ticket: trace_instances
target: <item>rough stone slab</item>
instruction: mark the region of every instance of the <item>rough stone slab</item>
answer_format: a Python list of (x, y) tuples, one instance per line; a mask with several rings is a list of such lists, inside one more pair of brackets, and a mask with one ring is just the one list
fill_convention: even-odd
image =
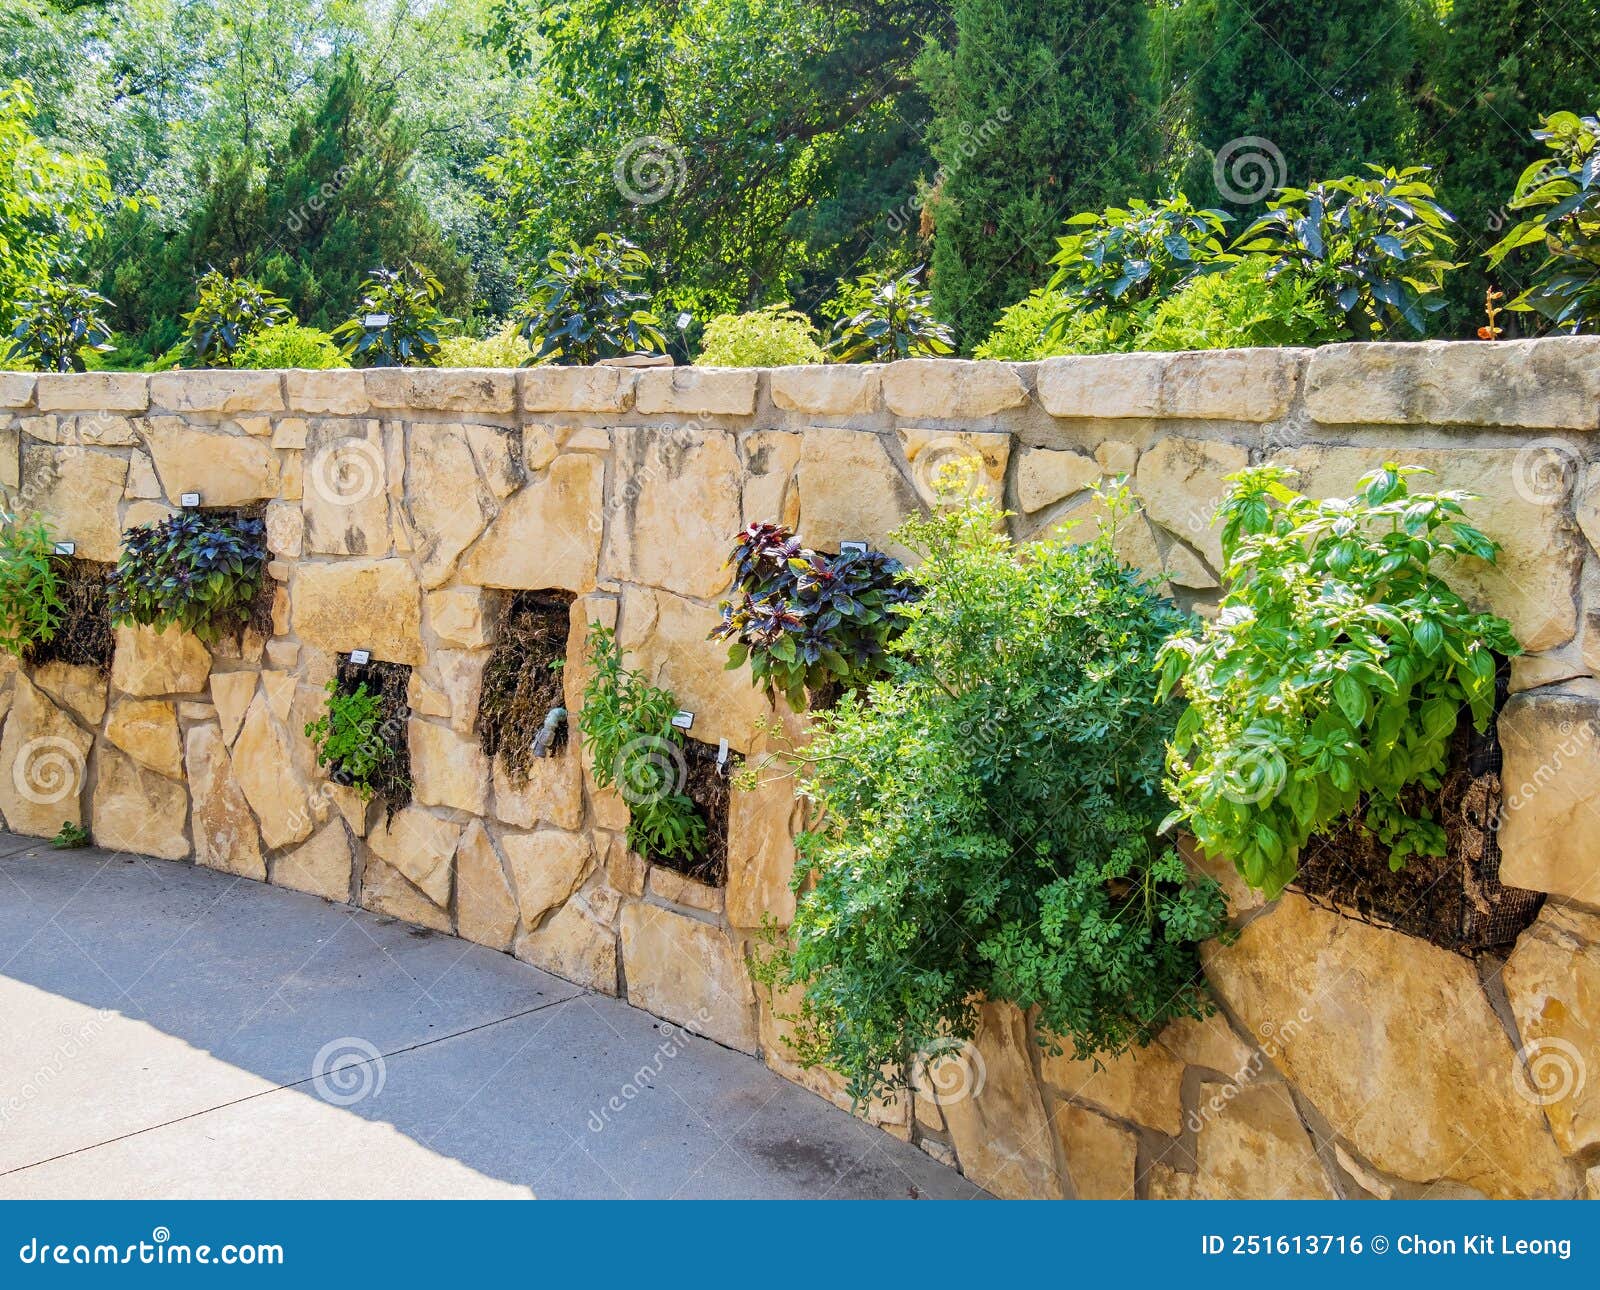
[(1018, 373), (1008, 364), (957, 359), (907, 359), (885, 365), (881, 375), (883, 401), (890, 412), (902, 418), (962, 420), (987, 417), (1025, 405), (1027, 390)]
[(149, 407), (150, 378), (147, 374), (98, 372), (78, 374), (43, 373), (36, 378), (36, 402), (40, 411), (143, 412)]
[(1506, 885), (1545, 892), (1600, 907), (1600, 809), (1594, 791), (1600, 779), (1600, 698), (1592, 692), (1539, 690), (1512, 695), (1498, 718), (1498, 732), (1503, 751), (1502, 808), (1497, 839), (1502, 853), (1500, 876)]
[(150, 401), (152, 405), (176, 413), (202, 412), (226, 415), (256, 412), (279, 412), (285, 410), (280, 374), (274, 371), (212, 370), (155, 373), (150, 379)]
[(839, 541), (864, 540), (905, 561), (912, 558), (910, 551), (888, 541), (888, 534), (910, 516), (923, 510), (917, 491), (889, 455), (883, 436), (844, 428), (811, 427), (802, 432), (798, 472), (801, 532), (807, 544), (816, 549), (836, 550)]
[(532, 413), (559, 412), (625, 412), (633, 406), (637, 373), (625, 369), (592, 367), (543, 366), (521, 370), (516, 374), (522, 410)]
[(326, 563), (299, 563), (291, 585), (292, 618), (302, 642), (335, 653), (364, 648), (370, 650), (374, 659), (420, 665), (425, 659), (420, 633), (420, 587), (410, 563), (402, 558), (374, 560), (350, 559)]
[(94, 739), (21, 672), (14, 677), (14, 691), (0, 744), (0, 809), (10, 830), (40, 837), (53, 837), (64, 822), (83, 824), (81, 803), (88, 776), (88, 755)]
[(1172, 354), (1166, 363), (1161, 388), (1161, 414), (1165, 417), (1260, 422), (1276, 420), (1287, 413), (1297, 394), (1301, 373), (1312, 351), (1287, 348), (1269, 349), (1259, 348)]
[(1159, 1162), (1152, 1171), (1150, 1190), (1151, 1199), (1335, 1199), (1335, 1194), (1286, 1087), (1272, 1083), (1245, 1086), (1205, 1082), (1200, 1085), (1199, 1101), (1210, 1112), (1201, 1118), (1195, 1140), (1196, 1169), (1192, 1174)]
[(199, 492), (203, 506), (225, 506), (242, 504), (276, 496), (279, 490), (279, 461), (268, 441), (242, 434), (223, 433), (192, 427), (173, 415), (147, 418), (141, 426), (166, 496), (176, 502), (184, 492)]
[(1306, 406), (1314, 420), (1330, 424), (1472, 425), (1589, 430), (1600, 428), (1600, 337), (1558, 337), (1538, 340), (1483, 342), (1362, 343), (1324, 346), (1313, 351), (1307, 375)]
[(388, 368), (368, 370), (364, 373), (367, 397), (374, 407), (398, 409), (451, 412), (473, 412), (494, 415), (509, 415), (515, 411), (515, 372), (496, 369), (422, 369)]
[(56, 537), (75, 540), (79, 558), (99, 562), (114, 563), (120, 551), (122, 531), (117, 516), (127, 477), (127, 457), (103, 450), (66, 448), (29, 444), (21, 450), (21, 489), (28, 505), (50, 520)]
[(692, 918), (654, 906), (631, 904), (622, 911), (621, 940), (624, 973), (630, 1002), (742, 1052), (756, 1052), (757, 1039), (752, 990), (743, 960), (724, 932)]
[(1167, 358), (1164, 354), (1134, 353), (1061, 357), (1044, 360), (1037, 367), (1036, 394), (1041, 406), (1052, 416), (1066, 418), (1154, 418), (1161, 415), (1161, 386)]
[(284, 373), (288, 408), (299, 414), (360, 415), (369, 409), (365, 371), (334, 369), (330, 370), (295, 370)]
[(587, 454), (565, 454), (555, 460), (546, 473), (506, 500), (495, 520), (461, 560), (460, 581), (471, 585), (511, 589), (561, 588), (582, 594), (592, 589), (597, 572), (603, 519), (603, 459)]
[(29, 408), (33, 402), (36, 380), (33, 373), (0, 372), (0, 408), (15, 409), (19, 410)]
[(135, 760), (104, 744), (96, 753), (97, 774), (93, 795), (91, 830), (96, 845), (122, 852), (171, 859), (187, 858), (191, 848), (185, 832), (189, 804), (187, 786), (141, 768)]
[(616, 456), (610, 485), (612, 504), (603, 558), (607, 578), (643, 583), (685, 595), (709, 600), (729, 586), (728, 552), (740, 529), (740, 487), (742, 472), (732, 432), (713, 429), (628, 428), (615, 431)]
[(768, 374), (773, 403), (780, 409), (826, 416), (866, 416), (878, 411), (882, 397), (882, 368), (876, 365), (840, 364), (821, 364), (775, 368)]
[(638, 375), (636, 406), (641, 415), (674, 414), (750, 416), (754, 413), (760, 373), (757, 369), (723, 369), (674, 368), (641, 371)]

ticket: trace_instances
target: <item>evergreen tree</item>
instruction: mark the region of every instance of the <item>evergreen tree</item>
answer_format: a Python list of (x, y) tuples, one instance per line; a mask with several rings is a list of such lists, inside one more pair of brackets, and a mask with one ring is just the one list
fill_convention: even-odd
[(932, 276), (936, 313), (954, 326), (964, 351), (983, 341), (1002, 310), (1047, 280), (1049, 262), (1067, 216), (1121, 202), (1145, 190), (1160, 137), (1148, 60), (1146, 0), (955, 0), (955, 49), (931, 51), (920, 64), (934, 110), (929, 143), (940, 168), (930, 207), (934, 229)]
[(1198, 7), (1211, 13), (1191, 27), (1201, 43), (1191, 60), (1192, 132), (1199, 151), (1184, 178), (1185, 191), (1200, 205), (1216, 204), (1243, 213), (1258, 213), (1275, 186), (1305, 187), (1314, 181), (1359, 173), (1364, 163), (1399, 166), (1415, 160), (1401, 155), (1413, 116), (1404, 85), (1414, 63), (1413, 0), (1199, 0)]
[[(1544, 151), (1530, 136), (1541, 116), (1561, 109), (1586, 114), (1600, 111), (1600, 70), (1593, 53), (1595, 31), (1600, 28), (1600, 0), (1456, 0), (1448, 19), (1433, 28), (1427, 65), (1434, 73), (1421, 92), (1423, 159), (1436, 167), (1441, 202), (1459, 218), (1457, 259), (1466, 262), (1445, 284), (1449, 301), (1439, 329), (1443, 335), (1471, 336), (1483, 319), (1484, 293), (1489, 284), (1482, 256), (1515, 220), (1504, 210), (1521, 172)], [(1543, 259), (1542, 247), (1515, 253), (1494, 275), (1495, 283), (1510, 299), (1527, 285), (1526, 274)], [(1510, 326), (1535, 323), (1533, 316), (1502, 315)]]

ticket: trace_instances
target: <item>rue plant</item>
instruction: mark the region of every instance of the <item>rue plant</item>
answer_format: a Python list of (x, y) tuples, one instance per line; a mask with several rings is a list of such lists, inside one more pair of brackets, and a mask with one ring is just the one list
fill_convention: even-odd
[(1155, 657), (1163, 641), (1190, 620), (1115, 556), (1110, 528), (1081, 546), (1063, 536), (1019, 548), (999, 530), (1002, 513), (987, 499), (906, 524), (894, 539), (926, 556), (914, 573), (924, 595), (903, 609), (906, 631), (890, 645), (892, 676), (817, 718), (813, 742), (796, 754), (821, 822), (798, 838), (793, 927), (757, 969), (767, 984), (800, 987), (797, 1057), (842, 1072), (855, 1099), (866, 1099), (900, 1083), (919, 1060), (972, 1037), (982, 998), (1032, 1009), (1045, 1042), (1082, 1056), (1116, 1053), (1149, 1041), (1171, 1018), (1207, 1012), (1194, 944), (1223, 930), (1225, 904), (1215, 883), (1189, 874), (1174, 848), (1156, 834), (1169, 805), (1161, 789), (1164, 750), (1180, 705), (1156, 699)]
[(1189, 701), (1171, 743), (1168, 789), (1178, 806), (1167, 824), (1184, 823), (1208, 853), (1230, 858), (1250, 885), (1275, 896), (1294, 877), (1302, 848), (1314, 834), (1351, 818), (1389, 847), (1393, 868), (1410, 856), (1444, 854), (1444, 829), (1425, 810), (1409, 811), (1404, 796), (1410, 786), (1439, 787), (1460, 712), (1466, 709), (1481, 732), (1494, 714), (1495, 655), (1521, 652), (1506, 621), (1474, 610), (1440, 578), (1439, 568), (1457, 560), (1494, 561), (1498, 546), (1463, 518), (1468, 493), (1412, 491), (1409, 480), (1423, 469), (1390, 463), (1361, 479), (1354, 497), (1314, 501), (1287, 486), (1290, 470), (1264, 466), (1240, 471), (1219, 508), (1227, 589), (1215, 620), (1168, 643), (1160, 655), (1162, 698), (1181, 692)]
[(589, 627), (587, 664), (590, 672), (577, 722), (591, 756), (594, 779), (601, 788), (616, 787), (629, 806), (630, 818), (626, 833), (628, 846), (638, 854), (687, 861), (704, 855), (709, 841), (706, 817), (684, 789), (686, 774), (682, 733), (670, 723), (678, 708), (673, 694), (650, 685), (641, 674), (626, 667), (613, 632), (594, 622)]
[(28, 524), (9, 516), (0, 516), (0, 648), (20, 657), (54, 638), (65, 609), (60, 593), (59, 558), (54, 553), (54, 539), (48, 524), (36, 515)]
[(795, 711), (804, 709), (807, 698), (862, 687), (883, 673), (886, 647), (901, 625), (894, 608), (915, 598), (916, 587), (902, 579), (902, 564), (883, 552), (870, 549), (831, 555), (804, 548), (790, 530), (779, 524), (757, 523), (747, 527), (735, 544), (728, 563), (735, 569), (735, 597), (720, 604), (722, 620), (709, 639), (731, 641), (727, 666), (730, 671), (749, 663), (754, 683), (764, 688), (769, 697), (781, 692)]
[(151, 626), (159, 630), (172, 623), (211, 644), (247, 619), (262, 585), (265, 562), (264, 522), (188, 509), (124, 533), (122, 554), (108, 578), (112, 621)]
[(384, 715), (379, 697), (369, 692), (365, 682), (358, 683), (353, 691), (343, 691), (337, 679), (328, 681), (325, 711), (318, 719), (305, 725), (304, 734), (313, 744), (318, 765), (328, 767), (335, 782), (357, 789), (364, 801), (372, 799), (376, 782), (389, 757), (384, 729)]

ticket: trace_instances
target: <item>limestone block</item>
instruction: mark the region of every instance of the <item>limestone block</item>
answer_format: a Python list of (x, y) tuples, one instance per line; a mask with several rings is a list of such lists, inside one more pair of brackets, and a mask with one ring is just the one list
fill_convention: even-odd
[(774, 368), (769, 375), (773, 403), (783, 410), (838, 417), (866, 416), (878, 410), (882, 396), (882, 368), (876, 365), (854, 364), (820, 364)]
[(742, 517), (745, 525), (758, 522), (779, 522), (793, 528), (799, 521), (799, 494), (794, 478), (801, 450), (800, 434), (775, 431), (754, 431), (743, 437), (742, 446), (745, 467), (742, 494)]
[(647, 889), (650, 895), (661, 901), (713, 914), (723, 913), (725, 894), (723, 890), (695, 880), (663, 866), (656, 865), (649, 868)]
[(450, 587), (426, 593), (424, 600), (426, 619), (433, 633), (443, 645), (469, 649), (483, 648), (491, 643), (492, 621), (486, 614), (486, 596), (482, 589), (473, 587)]
[(127, 476), (127, 458), (107, 451), (27, 445), (21, 451), (21, 491), (31, 508), (48, 517), (57, 538), (75, 540), (80, 559), (108, 563), (116, 561), (122, 540), (117, 516)]
[(969, 420), (988, 417), (1026, 404), (1027, 391), (1017, 372), (1008, 364), (954, 359), (934, 358), (893, 361), (882, 368), (882, 396), (887, 409), (897, 416), (912, 419)]
[(756, 1052), (757, 1040), (752, 991), (744, 962), (724, 933), (693, 918), (650, 905), (630, 904), (622, 910), (620, 932), (624, 978), (631, 1003), (723, 1044), (748, 1053)]
[(1175, 536), (1196, 548), (1214, 570), (1223, 568), (1220, 527), (1212, 522), (1216, 510), (1230, 486), (1224, 477), (1244, 469), (1249, 463), (1248, 449), (1236, 444), (1168, 435), (1142, 454), (1137, 467), (1136, 482), (1140, 501), (1149, 518)]
[(401, 872), (375, 854), (368, 854), (364, 864), (360, 892), (360, 903), (362, 907), (412, 924), (447, 933), (451, 931), (451, 921), (449, 913), (412, 885)]
[(186, 858), (191, 849), (185, 831), (189, 804), (186, 786), (143, 769), (132, 759), (110, 747), (102, 746), (98, 753), (92, 812), (92, 834), (95, 844), (113, 850), (170, 859)]
[(58, 704), (66, 708), (88, 727), (97, 729), (105, 712), (107, 700), (107, 680), (97, 667), (53, 661), (32, 668), (32, 681)]
[(220, 729), (209, 722), (189, 727), (185, 741), (188, 780), (193, 796), (194, 853), (197, 864), (261, 881), (267, 877), (255, 821), (234, 774), (232, 761)]
[(308, 422), (304, 416), (275, 418), (271, 424), (271, 440), (274, 450), (305, 450), (309, 429)]
[(383, 556), (392, 546), (388, 493), (389, 481), (381, 424), (377, 419), (322, 419), (313, 422), (307, 432), (300, 509), (303, 517), (305, 550), (322, 554)]
[(150, 376), (138, 373), (97, 372), (77, 374), (40, 374), (36, 379), (36, 405), (43, 412), (76, 411), (120, 413), (125, 412), (144, 412), (149, 404)]
[(751, 369), (702, 368), (647, 369), (639, 372), (636, 397), (637, 411), (645, 415), (672, 414), (749, 416), (754, 413), (759, 371)]
[(1509, 620), (1526, 651), (1539, 652), (1571, 639), (1578, 623), (1574, 602), (1580, 564), (1578, 535), (1563, 513), (1564, 494), (1528, 489), (1501, 449), (1458, 448), (1396, 450), (1391, 444), (1357, 448), (1304, 447), (1278, 454), (1273, 460), (1302, 471), (1296, 487), (1315, 497), (1350, 496), (1361, 476), (1393, 458), (1434, 470), (1416, 486), (1429, 490), (1462, 489), (1480, 497), (1467, 506), (1467, 519), (1503, 546), (1495, 567), (1469, 559), (1440, 570), (1448, 583), (1479, 608), (1491, 608)]
[(1023, 446), (1018, 452), (1015, 479), (1017, 501), (1023, 512), (1034, 512), (1092, 486), (1100, 479), (1103, 473), (1101, 466), (1094, 458), (1080, 452)]
[(1565, 337), (1530, 341), (1503, 341), (1492, 344), (1442, 342), (1329, 345), (1314, 350), (1307, 373), (1306, 407), (1315, 420), (1335, 424), (1473, 425), (1586, 430), (1600, 429), (1600, 337)]
[(1134, 1198), (1137, 1139), (1133, 1133), (1094, 1113), (1072, 1105), (1062, 1104), (1057, 1107), (1051, 1117), (1064, 1159), (1074, 1198), (1082, 1200), (1121, 1200)]
[(291, 585), (292, 618), (302, 643), (334, 653), (364, 648), (370, 650), (374, 659), (419, 665), (424, 659), (420, 630), (420, 588), (409, 562), (402, 558), (351, 559), (330, 563), (301, 563), (296, 567)]
[(1064, 1194), (1054, 1165), (1053, 1131), (1034, 1080), (1027, 1025), (1021, 1013), (1011, 1004), (987, 1003), (982, 1006), (976, 1037), (971, 1044), (947, 1052), (930, 1062), (928, 1076), (935, 1089), (964, 1174), (1002, 1199), (1060, 1199)]
[(1513, 695), (1499, 716), (1498, 731), (1503, 750), (1502, 803), (1498, 839), (1502, 854), (1500, 877), (1507, 885), (1546, 892), (1592, 905), (1600, 905), (1600, 830), (1596, 829), (1594, 787), (1600, 768), (1600, 697), (1584, 692), (1542, 690)]
[(473, 820), (467, 826), (456, 853), (458, 935), (468, 940), (502, 951), (511, 949), (518, 922), (517, 901), (499, 856), (481, 821)]
[(211, 674), (210, 690), (212, 700), (217, 709), (222, 735), (225, 743), (231, 746), (255, 692), (259, 673), (254, 670)]
[(146, 418), (139, 424), (167, 498), (177, 500), (183, 492), (198, 492), (205, 506), (224, 506), (241, 504), (277, 496), (279, 481), (278, 459), (269, 443), (255, 437), (196, 429), (177, 417), (161, 416)]
[(289, 735), (274, 717), (265, 694), (259, 692), (251, 703), (232, 748), (233, 776), (258, 818), (264, 843), (271, 849), (298, 844), (310, 835), (316, 822), (308, 784), (301, 771)]
[(887, 541), (889, 533), (922, 507), (915, 490), (889, 455), (883, 437), (870, 433), (846, 429), (814, 427), (804, 430), (799, 468), (800, 526), (806, 543), (817, 549), (836, 550), (840, 541), (864, 540), (902, 559), (910, 559), (910, 552)]
[(21, 478), (20, 431), (14, 427), (0, 427), (0, 486), (13, 489), (19, 487)]
[(474, 734), (481, 696), (483, 673), (490, 654), (487, 650), (439, 650), (434, 651), (432, 663), (452, 728), (463, 735)]
[(125, 489), (125, 496), (131, 499), (156, 501), (163, 497), (162, 489), (149, 454), (141, 449), (130, 454), (129, 469)]
[(731, 433), (720, 430), (631, 428), (615, 431), (616, 464), (611, 485), (611, 510), (603, 558), (607, 578), (645, 583), (685, 595), (710, 599), (727, 589), (731, 575), (726, 565), (727, 553), (740, 530), (740, 489), (742, 473)]
[(771, 914), (780, 925), (786, 926), (794, 919), (795, 897), (789, 886), (796, 858), (793, 838), (800, 811), (792, 779), (780, 778), (749, 789), (732, 788), (729, 805), (726, 907), (730, 925), (741, 928), (759, 928), (765, 914)]
[(289, 408), (300, 414), (316, 414), (342, 416), (362, 415), (369, 409), (364, 371), (336, 370), (294, 370), (283, 373)]
[(209, 370), (205, 371), (179, 371), (156, 373), (150, 379), (150, 404), (175, 413), (207, 412), (227, 415), (255, 412), (281, 412), (284, 407), (280, 376), (274, 371), (234, 370)]
[(520, 934), (513, 949), (517, 957), (543, 970), (585, 987), (613, 996), (618, 994), (617, 938), (615, 933), (596, 920), (582, 902), (573, 900), (558, 909), (536, 932)]
[(624, 412), (633, 407), (636, 373), (625, 369), (611, 368), (557, 366), (542, 366), (520, 370), (517, 374), (522, 410), (532, 413), (557, 412)]
[(38, 837), (54, 837), (64, 822), (82, 825), (81, 797), (86, 781), (87, 756), (94, 739), (19, 671), (14, 676), (10, 710), (0, 738), (0, 813), (10, 831)]
[(461, 825), (436, 816), (412, 803), (391, 818), (381, 821), (370, 831), (367, 842), (373, 854), (395, 869), (440, 909), (446, 909), (450, 903), (452, 861), (463, 830)]
[(1058, 1092), (1078, 1103), (1087, 1103), (1112, 1115), (1171, 1135), (1177, 1135), (1182, 1129), (1181, 1083), (1185, 1066), (1157, 1043), (1113, 1057), (1073, 1059), (1069, 1043), (1061, 1054), (1053, 1057), (1046, 1051), (1040, 1056), (1041, 1078)]
[(1565, 1195), (1573, 1186), (1539, 1108), (1518, 1094), (1512, 1084), (1515, 1054), (1478, 981), (1472, 962), (1414, 938), (1341, 917), (1291, 893), (1244, 927), (1233, 946), (1202, 945), (1205, 973), (1233, 1014), (1256, 1035), (1271, 1036), (1274, 1063), (1356, 1153), (1387, 1173), (1419, 1183), (1450, 1180), (1498, 1198)]
[(175, 625), (170, 625), (159, 631), (145, 626), (120, 626), (115, 629), (115, 650), (111, 682), (115, 689), (130, 696), (145, 697), (173, 694), (197, 694), (205, 691), (212, 659), (205, 646), (196, 638)]
[(588, 454), (564, 454), (540, 477), (509, 498), (481, 538), (468, 550), (461, 564), (460, 581), (471, 585), (516, 589), (559, 588), (581, 593), (592, 589), (596, 576), (603, 519), (603, 460)]
[(494, 817), (516, 828), (531, 829), (542, 823), (569, 830), (579, 828), (583, 818), (583, 781), (580, 758), (570, 746), (556, 756), (534, 759), (526, 784), (513, 784), (497, 757), (493, 763)]
[(59, 418), (58, 442), (70, 445), (112, 447), (129, 447), (139, 442), (132, 420), (128, 417), (106, 413)]
[(998, 504), (1003, 501), (1004, 482), (1010, 451), (1010, 434), (996, 432), (942, 431), (917, 428), (903, 428), (898, 432), (902, 447), (911, 469), (912, 478), (923, 502), (931, 507), (940, 501), (941, 491), (959, 484), (954, 500), (956, 505), (965, 500), (985, 497)]
[(1502, 975), (1524, 1047), (1519, 1054), (1523, 1067), (1518, 1087), (1523, 1095), (1542, 1107), (1561, 1150), (1570, 1155), (1588, 1152), (1600, 1144), (1600, 917), (1546, 903), (1537, 922), (1520, 937)]
[(272, 868), (272, 880), (274, 884), (309, 893), (337, 903), (348, 903), (351, 894), (353, 855), (351, 845), (343, 822), (336, 818), (325, 824), (304, 843), (274, 861)]
[(1287, 1089), (1281, 1084), (1258, 1084), (1236, 1092), (1230, 1086), (1202, 1083), (1200, 1101), (1219, 1109), (1202, 1123), (1195, 1138), (1196, 1171), (1183, 1173), (1162, 1162), (1155, 1165), (1150, 1179), (1151, 1199), (1334, 1199), (1335, 1193), (1316, 1155), (1310, 1135), (1299, 1118)]
[(36, 377), (31, 373), (19, 372), (2, 372), (0, 376), (0, 408), (13, 409), (24, 409), (30, 407), (33, 401)]
[(477, 739), (464, 737), (447, 727), (413, 718), (408, 725), (413, 791), (416, 800), (424, 805), (438, 806), (477, 816), (486, 814), (489, 783), (489, 765)]
[(568, 900), (592, 869), (594, 854), (592, 841), (588, 834), (549, 829), (527, 834), (503, 833), (499, 841), (511, 874), (523, 931), (532, 932), (549, 911)]
[(105, 732), (107, 739), (141, 765), (169, 777), (178, 778), (183, 774), (182, 750), (175, 704), (169, 700), (149, 699), (122, 699), (112, 708)]
[(1312, 351), (1292, 348), (1249, 348), (1170, 354), (1164, 366), (1161, 390), (1161, 415), (1169, 418), (1227, 420), (1261, 423), (1275, 420), (1286, 415), (1297, 393), (1302, 372)]
[(410, 521), (410, 535), (422, 584), (429, 589), (443, 584), (454, 570), (458, 558), (474, 543), (500, 509), (494, 491), (478, 477), (475, 459), (465, 427), (432, 426), (412, 430), (406, 480), (406, 512)]
[(1037, 366), (1037, 400), (1051, 416), (1066, 418), (1102, 418), (1107, 419), (1154, 418), (1161, 415), (1161, 388), (1168, 356), (1151, 353), (1087, 355), (1046, 359)]
[(304, 553), (305, 519), (301, 506), (280, 499), (268, 503), (265, 514), (265, 538), (268, 551), (279, 557), (297, 559)]
[(494, 369), (373, 368), (365, 371), (367, 396), (373, 406), (408, 411), (471, 412), (494, 415), (510, 415), (515, 409), (515, 371)]

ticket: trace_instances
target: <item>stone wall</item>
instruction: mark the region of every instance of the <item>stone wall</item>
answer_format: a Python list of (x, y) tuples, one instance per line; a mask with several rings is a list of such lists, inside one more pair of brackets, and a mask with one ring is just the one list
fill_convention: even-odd
[[(1453, 575), (1469, 595), (1509, 617), (1526, 646), (1500, 726), (1505, 751), (1504, 878), (1550, 898), (1510, 953), (1469, 959), (1288, 894), (1268, 907), (1232, 883), (1237, 941), (1203, 956), (1222, 1010), (1206, 1023), (1175, 1023), (1152, 1048), (1101, 1068), (1040, 1052), (1015, 1008), (988, 1006), (978, 1044), (935, 1071), (912, 1103), (869, 1107), (869, 1118), (1006, 1196), (1567, 1196), (1600, 1187), (1600, 831), (1593, 816), (1600, 748), (1600, 340), (1561, 339), (1527, 343), (1334, 346), (1324, 349), (1080, 358), (1017, 366), (943, 361), (765, 371), (572, 369), (43, 376), (0, 374), (0, 485), (12, 510), (43, 512), (88, 560), (114, 560), (123, 528), (163, 515), (189, 490), (211, 506), (264, 504), (275, 594), (272, 632), (209, 648), (176, 633), (120, 630), (111, 678), (68, 665), (8, 669), (0, 696), (0, 812), (11, 829), (44, 836), (83, 820), (101, 845), (197, 863), (363, 907), (485, 944), (689, 1026), (842, 1103), (836, 1083), (787, 1060), (776, 1003), (751, 986), (744, 955), (765, 911), (787, 919), (796, 802), (784, 786), (734, 796), (727, 887), (717, 890), (645, 864), (624, 847), (625, 803), (593, 785), (576, 739), (517, 791), (483, 758), (474, 727), (479, 683), (502, 596), (516, 588), (573, 593), (566, 687), (577, 707), (586, 623), (614, 624), (634, 661), (696, 714), (694, 737), (749, 753), (757, 723), (777, 714), (709, 642), (729, 539), (748, 521), (782, 519), (822, 549), (852, 538), (876, 542), (928, 500), (944, 463), (970, 461), (1026, 539), (1070, 518), (1098, 519), (1091, 488), (1104, 473), (1126, 472), (1145, 509), (1118, 537), (1125, 554), (1199, 609), (1217, 594), (1219, 546), (1208, 520), (1227, 474), (1252, 461), (1293, 462), (1311, 492), (1338, 492), (1385, 458), (1420, 463), (1483, 497), (1472, 514), (1506, 549), (1498, 570), (1463, 567)], [(415, 802), (393, 818), (322, 782), (301, 727), (318, 712), (339, 651), (410, 664)]]

